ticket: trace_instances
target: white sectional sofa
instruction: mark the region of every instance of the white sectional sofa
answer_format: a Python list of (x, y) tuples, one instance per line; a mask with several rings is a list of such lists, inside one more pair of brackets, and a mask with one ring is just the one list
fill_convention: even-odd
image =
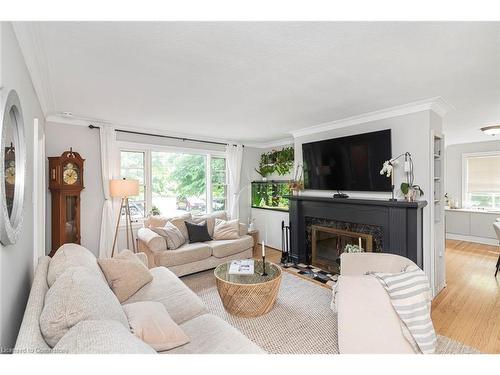
[[(264, 353), (261, 349), (237, 330), (221, 319), (209, 313), (203, 302), (172, 272), (164, 267), (156, 267), (149, 270), (154, 278), (121, 305), (143, 301), (154, 301), (162, 303), (171, 317), (182, 329), (190, 339), (190, 343), (162, 353), (171, 354), (211, 354), (229, 354)], [(64, 255), (53, 259), (44, 256), (39, 260), (26, 309), (15, 347), (15, 353), (53, 353), (53, 348), (48, 345), (42, 333), (40, 319), (49, 287), (57, 276), (69, 267), (84, 267), (95, 272), (101, 272), (94, 255), (83, 247), (73, 244), (67, 244), (57, 251), (64, 251)], [(98, 322), (91, 320), (85, 322), (87, 331), (71, 335), (74, 326), (62, 337), (72, 349), (68, 353), (156, 353), (151, 347), (139, 340), (122, 326), (122, 335), (112, 335), (111, 329), (116, 322), (105, 320)], [(110, 288), (104, 278), (101, 288)], [(146, 262), (144, 254), (137, 254), (142, 261)]]
[[(213, 268), (230, 260), (252, 258), (253, 238), (247, 234), (247, 228), (245, 224), (240, 224), (240, 238), (233, 240), (214, 240), (206, 242), (189, 243), (186, 231), (182, 227), (183, 221), (192, 221), (196, 222), (207, 221), (209, 234), (213, 237), (213, 228), (216, 218), (227, 220), (226, 212), (220, 212), (199, 216), (192, 216), (188, 213), (184, 215), (175, 217), (152, 217), (144, 221), (144, 227), (138, 230), (138, 250), (145, 253), (148, 258), (149, 267), (166, 266), (177, 276), (181, 276)], [(182, 246), (174, 250), (168, 249), (165, 239), (149, 228), (154, 226), (163, 227), (168, 220), (180, 228), (186, 240)]]
[(388, 294), (377, 279), (365, 273), (370, 272), (377, 272), (398, 273), (406, 266), (415, 265), (412, 261), (404, 257), (392, 254), (368, 252), (364, 253), (341, 253), (341, 271), (335, 291), (335, 297), (331, 307), (338, 312), (338, 342), (340, 354), (415, 354), (413, 347), (405, 338), (401, 326), (401, 321), (393, 307)]

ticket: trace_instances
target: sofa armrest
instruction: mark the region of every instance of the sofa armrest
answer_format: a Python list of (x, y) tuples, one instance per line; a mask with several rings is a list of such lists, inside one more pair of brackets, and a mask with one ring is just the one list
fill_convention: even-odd
[(243, 223), (239, 223), (239, 235), (242, 236), (248, 234), (248, 228), (247, 224)]
[(137, 233), (138, 239), (144, 243), (148, 248), (152, 252), (157, 252), (167, 250), (167, 244), (165, 239), (161, 236), (148, 228), (140, 228)]
[(340, 258), (341, 260), (341, 275), (348, 276), (358, 276), (366, 274), (368, 272), (376, 272), (397, 273), (402, 271), (402, 269), (409, 265), (416, 265), (409, 259), (398, 255), (386, 253), (380, 253), (366, 252), (364, 253), (342, 253)]

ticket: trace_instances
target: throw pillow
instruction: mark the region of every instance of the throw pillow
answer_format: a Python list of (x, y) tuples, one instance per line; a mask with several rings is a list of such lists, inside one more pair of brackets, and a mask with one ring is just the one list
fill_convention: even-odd
[(96, 273), (104, 281), (105, 279), (97, 263), (96, 256), (83, 246), (77, 244), (70, 243), (62, 245), (51, 259), (48, 267), (47, 276), (47, 281), (49, 288), (53, 285), (56, 279), (66, 271), (69, 267), (76, 266), (84, 267), (91, 271)]
[(145, 285), (153, 280), (153, 277), (147, 267), (129, 250), (124, 250), (113, 258), (109, 259), (106, 258), (98, 259), (98, 263), (105, 276), (112, 291), (114, 292), (120, 303), (124, 302)]
[(57, 354), (157, 354), (152, 348), (132, 334), (128, 329), (118, 322), (111, 320), (86, 320), (78, 323), (69, 330), (59, 341), (53, 349), (52, 353)]
[(186, 221), (185, 223), (186, 229), (187, 227), (189, 241), (190, 243), (199, 242), (203, 242), (212, 240), (208, 232), (207, 224), (206, 222), (202, 222), (198, 224), (193, 223)]
[(173, 250), (178, 248), (185, 243), (185, 239), (180, 230), (170, 222), (167, 222), (164, 227), (151, 227), (150, 229), (164, 238), (167, 244), (167, 249)]
[(215, 220), (214, 234), (213, 238), (216, 240), (231, 240), (240, 238), (239, 233), (239, 224), (238, 219), (231, 220), (227, 221), (219, 219)]
[(162, 303), (151, 301), (143, 301), (124, 305), (123, 308), (128, 320), (130, 327), (132, 333), (147, 344), (157, 351), (164, 351), (172, 349), (185, 344), (189, 342), (189, 338), (177, 324), (172, 319)]
[(127, 319), (117, 298), (103, 280), (93, 272), (83, 267), (70, 267), (61, 275), (57, 279), (47, 292), (45, 296), (44, 305), (39, 319), (41, 332), (45, 340), (50, 347), (54, 347), (63, 336), (76, 324), (85, 320), (115, 320), (128, 329)]

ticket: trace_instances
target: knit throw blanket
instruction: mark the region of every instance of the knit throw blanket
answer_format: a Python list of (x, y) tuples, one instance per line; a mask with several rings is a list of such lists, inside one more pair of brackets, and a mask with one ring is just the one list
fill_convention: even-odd
[(401, 321), (403, 334), (418, 353), (431, 354), (435, 352), (437, 340), (430, 313), (431, 311), (431, 291), (427, 277), (421, 269), (415, 266), (411, 265), (400, 273), (381, 273), (369, 272), (378, 279), (389, 295), (392, 304)]

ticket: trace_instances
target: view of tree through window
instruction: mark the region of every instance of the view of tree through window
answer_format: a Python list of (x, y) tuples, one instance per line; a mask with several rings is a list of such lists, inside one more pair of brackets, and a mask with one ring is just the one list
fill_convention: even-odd
[(224, 158), (213, 157), (211, 160), (212, 192), (212, 207), (213, 211), (221, 211), (227, 209), (226, 204), (227, 191), (226, 172), (226, 162)]
[(179, 211), (189, 211), (195, 213), (206, 212), (206, 156), (202, 155), (178, 153), (158, 152), (151, 152), (151, 158), (152, 180), (152, 204), (158, 208), (162, 214), (174, 214)]
[(226, 161), (224, 157), (210, 154), (194, 154), (179, 152), (145, 150), (143, 151), (121, 150), (121, 177), (129, 179), (138, 179), (140, 186), (140, 196), (130, 198), (131, 215), (136, 218), (144, 217), (153, 213), (168, 216), (189, 212), (197, 214), (227, 209), (227, 190)]

